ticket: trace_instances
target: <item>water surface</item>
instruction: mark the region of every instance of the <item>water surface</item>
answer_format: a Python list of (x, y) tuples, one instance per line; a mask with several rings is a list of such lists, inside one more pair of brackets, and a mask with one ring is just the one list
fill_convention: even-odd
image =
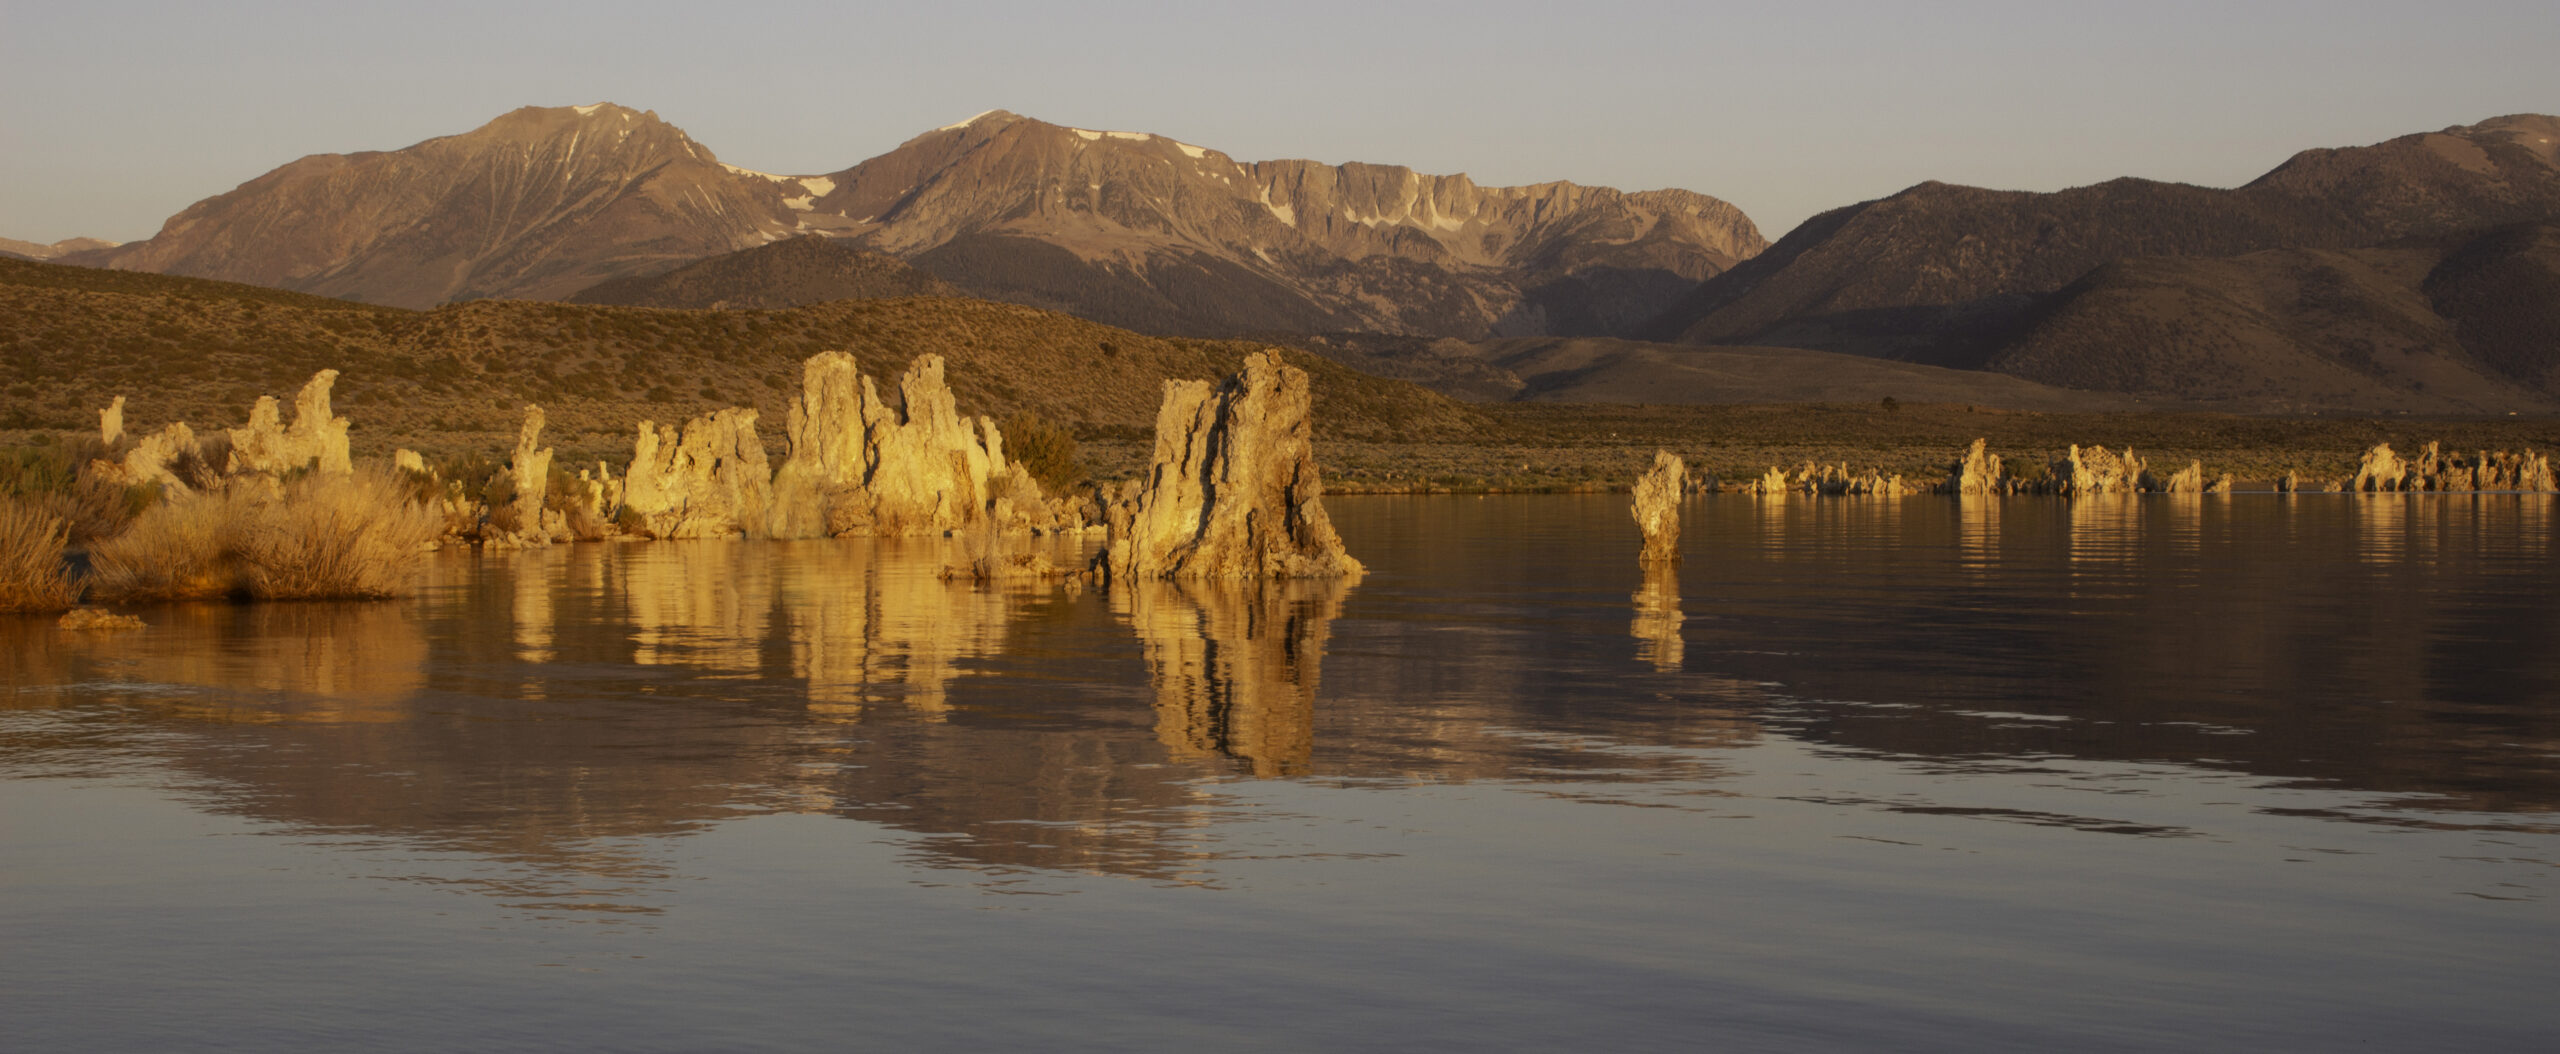
[(437, 559), (430, 588), (403, 603), (159, 607), (142, 634), (70, 635), (41, 620), (0, 621), (0, 1016), (12, 1048), (624, 1049), (1090, 1048), (2136, 1049), (2543, 1046), (2560, 1033), (2560, 710), (2553, 501), (2538, 496), (1692, 501), (1682, 567), (1644, 574), (1622, 496), (1336, 498), (1327, 503), (1368, 577), (1253, 591), (1164, 584), (1128, 591), (942, 582), (943, 541), (600, 545)]

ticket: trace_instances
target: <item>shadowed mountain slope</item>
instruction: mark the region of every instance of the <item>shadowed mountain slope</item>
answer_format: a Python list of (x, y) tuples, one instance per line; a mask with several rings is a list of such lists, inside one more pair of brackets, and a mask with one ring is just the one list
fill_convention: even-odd
[(2362, 249), (2282, 249), (2223, 258), (2133, 257), (2104, 265), (2046, 300), (1988, 362), (1989, 369), (2054, 385), (2234, 403), (2267, 410), (2349, 409), (2430, 413), (2550, 411), (2560, 402), (2560, 226), (2539, 223)]
[(660, 275), (611, 279), (564, 299), (572, 303), (691, 309), (779, 309), (848, 299), (875, 299), (908, 296), (959, 296), (957, 288), (885, 254), (860, 250), (824, 237), (805, 236), (702, 260)]
[(2133, 256), (2233, 256), (2265, 250), (2345, 248), (2560, 216), (2560, 118), (2520, 114), (2356, 148), (2305, 151), (2246, 186), (2231, 191), (2127, 178), (2053, 193), (2005, 192), (1932, 183), (1818, 216), (1791, 232), (1767, 253), (1702, 283), (1681, 305), (1643, 328), (1646, 333), (1685, 342), (1778, 344), (1960, 366), (1981, 366), (2015, 330), (2038, 297), (2059, 290), (2104, 264)]

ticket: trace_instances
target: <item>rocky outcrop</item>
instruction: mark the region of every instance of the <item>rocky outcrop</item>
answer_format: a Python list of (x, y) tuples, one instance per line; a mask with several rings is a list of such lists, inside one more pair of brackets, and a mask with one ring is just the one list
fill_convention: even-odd
[(2504, 491), (2549, 492), (2556, 490), (2548, 458), (2529, 449), (2521, 453), (2480, 451), (2470, 455), (2442, 452), (2438, 443), (2429, 442), (2409, 459), (2398, 458), (2387, 444), (2378, 444), (2364, 453), (2357, 472), (2346, 489), (2359, 492), (2423, 491), (2432, 492)]
[(1771, 466), (1759, 479), (1747, 486), (1748, 491), (1761, 496), (1779, 496), (1788, 493), (1793, 489), (1787, 473), (1775, 466)]
[(1157, 424), (1154, 457), (1140, 482), (1124, 490), (1108, 511), (1107, 542), (1098, 565), (1113, 579), (1287, 579), (1356, 575), (1364, 569), (1346, 553), (1321, 504), (1322, 480), (1311, 450), (1309, 376), (1287, 364), (1276, 351), (1248, 355), (1242, 371), (1215, 390), (1205, 381), (1166, 381)]
[(734, 407), (691, 420), (680, 430), (645, 420), (638, 426), (634, 455), (624, 483), (625, 528), (660, 539), (724, 538), (765, 533), (772, 496), (771, 470), (760, 438), (755, 432), (756, 411)]
[(101, 426), (100, 431), (101, 441), (104, 446), (112, 448), (120, 444), (124, 438), (123, 421), (123, 413), (126, 401), (125, 396), (119, 395), (114, 397), (112, 405), (100, 411)]
[(1945, 492), (1959, 495), (2002, 494), (2004, 487), (2002, 458), (1988, 452), (1986, 439), (1976, 438), (1962, 457), (1951, 466), (1950, 474), (1944, 485)]
[(2379, 443), (2370, 448), (2363, 454), (2357, 471), (2350, 484), (2345, 489), (2356, 492), (2400, 491), (2409, 470), (2387, 443)]
[(281, 421), (280, 406), (272, 396), (259, 396), (246, 427), (228, 430), (232, 448), (226, 470), (231, 475), (256, 473), (274, 476), (309, 467), (328, 474), (346, 474), (353, 471), (348, 442), (348, 420), (333, 416), (329, 396), (339, 372), (326, 368), (315, 375), (296, 396), (293, 422), (288, 426)]
[(192, 489), (179, 473), (183, 463), (202, 455), (198, 439), (184, 422), (174, 422), (135, 443), (120, 459), (99, 459), (90, 463), (88, 470), (93, 478), (120, 485), (157, 484), (165, 497), (182, 497), (192, 493)]
[(1685, 463), (1678, 456), (1658, 450), (1651, 467), (1634, 482), (1632, 514), (1644, 539), (1639, 559), (1645, 564), (1679, 562), (1680, 508), (1686, 474)]
[(988, 418), (962, 418), (944, 378), (944, 360), (938, 355), (923, 355), (916, 360), (900, 381), (901, 406), (893, 411), (865, 388), (863, 436), (871, 533), (886, 535), (939, 534), (974, 523), (983, 514), (990, 478), (1004, 471), (1001, 435)]
[(2203, 494), (2207, 488), (2200, 461), (2191, 461), (2190, 465), (2166, 477), (2161, 477), (2146, 470), (2140, 477), (2139, 484), (2141, 490), (2147, 492), (2178, 494)]
[(504, 547), (538, 546), (570, 537), (565, 516), (550, 508), (548, 489), (553, 450), (538, 447), (538, 440), (547, 420), (539, 406), (527, 404), (516, 446), (505, 471), (513, 493), (503, 510), (491, 510), (488, 524), (480, 538), (485, 545)]
[(2129, 492), (2135, 490), (2145, 470), (2144, 462), (2128, 448), (2120, 455), (2112, 453), (2102, 446), (2083, 448), (2075, 444), (2070, 447), (2065, 457), (2049, 462), (2048, 480), (2040, 491), (2067, 496), (2091, 496)]
[[(785, 422), (792, 449), (775, 480), (774, 535), (782, 537), (813, 537), (864, 533), (888, 536), (938, 535), (969, 528), (988, 516), (995, 490), (1011, 475), (1003, 457), (1002, 435), (990, 419), (962, 417), (944, 377), (944, 360), (938, 355), (919, 356), (899, 382), (899, 406), (888, 405), (846, 352), (825, 352), (804, 362), (803, 387)], [(1046, 507), (1033, 512), (1017, 497), (1015, 521), (1055, 521)]]

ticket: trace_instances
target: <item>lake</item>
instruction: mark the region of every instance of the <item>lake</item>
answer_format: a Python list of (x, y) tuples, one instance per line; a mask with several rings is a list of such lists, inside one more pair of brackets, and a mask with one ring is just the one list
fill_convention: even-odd
[(943, 540), (612, 544), (435, 557), (426, 589), (399, 603), (149, 607), (140, 633), (69, 634), (42, 618), (0, 620), (0, 1043), (17, 1050), (1590, 1049), (2547, 1049), (2560, 1035), (2560, 504), (2543, 495), (2248, 495), (2106, 499), (1692, 499), (1677, 572), (1645, 574), (1623, 495), (1336, 497), (1327, 503), (1365, 578), (1252, 590), (1159, 584), (1131, 590), (942, 582)]

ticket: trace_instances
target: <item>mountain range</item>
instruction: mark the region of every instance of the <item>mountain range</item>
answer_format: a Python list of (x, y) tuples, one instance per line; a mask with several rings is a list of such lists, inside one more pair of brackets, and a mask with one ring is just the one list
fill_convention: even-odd
[(1766, 247), (1751, 221), (1730, 204), (1686, 190), (1624, 191), (1559, 182), (1504, 189), (1390, 165), (1236, 160), (1221, 152), (1146, 133), (1078, 130), (995, 110), (918, 136), (886, 154), (829, 174), (784, 177), (731, 166), (655, 113), (597, 105), (517, 109), (473, 131), (391, 151), (308, 156), (180, 212), (153, 239), (64, 256), (64, 262), (238, 281), (410, 308), (472, 298), (564, 299), (608, 279), (652, 275), (706, 257), (815, 233), (897, 257), (970, 293), (1168, 334), (1340, 329), (1456, 336), (1623, 332), (1658, 314), (1697, 283)]
[(2441, 412), (2552, 408), (2560, 394), (2551, 366), (2552, 223), (2560, 223), (2560, 117), (2514, 115), (2361, 147), (2305, 150), (2247, 185), (2227, 190), (2126, 178), (2052, 193), (1994, 191), (1932, 182), (1813, 217), (1759, 256), (1713, 277), (1639, 332), (1651, 338), (1706, 345), (1778, 345), (2001, 372), (2072, 387), (2237, 401), (2256, 409), (2405, 409)]
[[(184, 210), (146, 242), (0, 245), (7, 253), (67, 263), (226, 279), (400, 307), (499, 297), (675, 308), (785, 308), (843, 299), (955, 293), (1051, 309), (1145, 332), (1275, 339), (1468, 398), (1721, 401), (1903, 386), (2033, 406), (2087, 392), (2251, 412), (2553, 412), (2560, 401), (2560, 118), (2523, 113), (2357, 147), (2306, 149), (2245, 186), (2223, 189), (2127, 178), (2054, 192), (2001, 191), (1931, 182), (1813, 217), (1771, 246), (1731, 204), (1681, 189), (1631, 193), (1560, 182), (1499, 189), (1389, 165), (1250, 161), (1149, 133), (1068, 128), (997, 110), (917, 136), (888, 153), (826, 175), (780, 176), (730, 166), (654, 113), (598, 105), (516, 110), (474, 131), (392, 151), (307, 157)], [(1881, 362), (2004, 375), (2032, 388), (1866, 364)]]

